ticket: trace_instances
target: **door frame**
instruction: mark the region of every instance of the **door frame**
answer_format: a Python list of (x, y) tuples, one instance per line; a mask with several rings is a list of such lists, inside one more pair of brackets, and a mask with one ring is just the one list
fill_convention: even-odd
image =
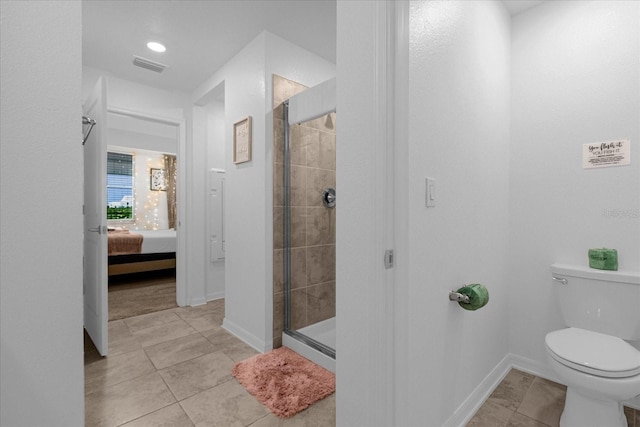
[(188, 292), (186, 284), (186, 270), (185, 266), (186, 252), (186, 228), (182, 221), (185, 217), (186, 184), (186, 175), (185, 171), (186, 159), (186, 135), (185, 120), (165, 117), (157, 115), (115, 106), (107, 106), (107, 112), (139, 119), (178, 127), (177, 128), (177, 172), (178, 176), (177, 181), (176, 195), (177, 211), (178, 216), (177, 223), (176, 282), (176, 301), (179, 307), (187, 306), (187, 300)]

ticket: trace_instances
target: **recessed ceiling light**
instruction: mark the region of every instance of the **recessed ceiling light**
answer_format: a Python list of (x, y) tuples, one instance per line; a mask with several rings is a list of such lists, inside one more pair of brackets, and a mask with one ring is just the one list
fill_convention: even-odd
[(147, 47), (152, 51), (162, 53), (166, 51), (166, 47), (162, 44), (158, 42), (153, 42), (153, 41), (147, 43)]

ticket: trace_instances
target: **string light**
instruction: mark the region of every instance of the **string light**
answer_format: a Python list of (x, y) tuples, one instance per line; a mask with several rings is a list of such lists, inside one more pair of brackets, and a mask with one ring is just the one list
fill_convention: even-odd
[(145, 180), (144, 186), (146, 195), (141, 201), (142, 191), (138, 191), (138, 185), (134, 185), (135, 215), (135, 229), (156, 230), (160, 229), (160, 200), (162, 191), (150, 191), (150, 170), (157, 168), (164, 169), (164, 159), (160, 153), (158, 158), (147, 157), (146, 162), (146, 170), (136, 168), (135, 176), (138, 183), (138, 170), (142, 170), (144, 174)]

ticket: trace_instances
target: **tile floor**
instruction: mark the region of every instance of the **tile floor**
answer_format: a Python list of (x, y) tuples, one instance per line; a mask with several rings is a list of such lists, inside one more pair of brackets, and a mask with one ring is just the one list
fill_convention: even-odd
[[(86, 426), (171, 427), (203, 426), (302, 427), (335, 427), (335, 393), (288, 420), (278, 418), (261, 405), (229, 374), (234, 363), (256, 354), (254, 350), (221, 328), (224, 311), (223, 299), (202, 306), (177, 308), (109, 322), (109, 357), (101, 358), (89, 340), (85, 339), (85, 392)], [(550, 381), (516, 370), (511, 370), (467, 425), (471, 427), (554, 427), (558, 425), (564, 402), (566, 387)], [(626, 408), (625, 413), (630, 427), (640, 427), (640, 411)], [(432, 427), (426, 419), (424, 426)]]
[(330, 396), (291, 418), (282, 420), (272, 414), (252, 397), (229, 373), (236, 362), (256, 354), (254, 350), (221, 328), (224, 311), (223, 299), (202, 306), (171, 309), (109, 322), (109, 356), (102, 359), (89, 339), (85, 339), (85, 423), (87, 427), (100, 426), (155, 427), (162, 426), (181, 427), (193, 426), (312, 427), (335, 426), (335, 395)]
[[(469, 427), (554, 427), (559, 426), (559, 420), (564, 406), (566, 390), (566, 386), (513, 369), (507, 375), (467, 425)], [(625, 407), (625, 413), (629, 427), (640, 427), (640, 411)], [(587, 427), (607, 427), (605, 426), (583, 426)]]

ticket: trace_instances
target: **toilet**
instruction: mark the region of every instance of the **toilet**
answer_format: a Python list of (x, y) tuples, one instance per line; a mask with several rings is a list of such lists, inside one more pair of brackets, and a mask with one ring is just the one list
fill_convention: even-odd
[(567, 328), (548, 333), (545, 338), (547, 361), (561, 382), (567, 386), (565, 406), (560, 421), (560, 427), (628, 427), (623, 411), (623, 402), (640, 396), (640, 351), (628, 341), (640, 341), (640, 273), (632, 272), (598, 270), (580, 266), (553, 264), (551, 270), (555, 297)]

